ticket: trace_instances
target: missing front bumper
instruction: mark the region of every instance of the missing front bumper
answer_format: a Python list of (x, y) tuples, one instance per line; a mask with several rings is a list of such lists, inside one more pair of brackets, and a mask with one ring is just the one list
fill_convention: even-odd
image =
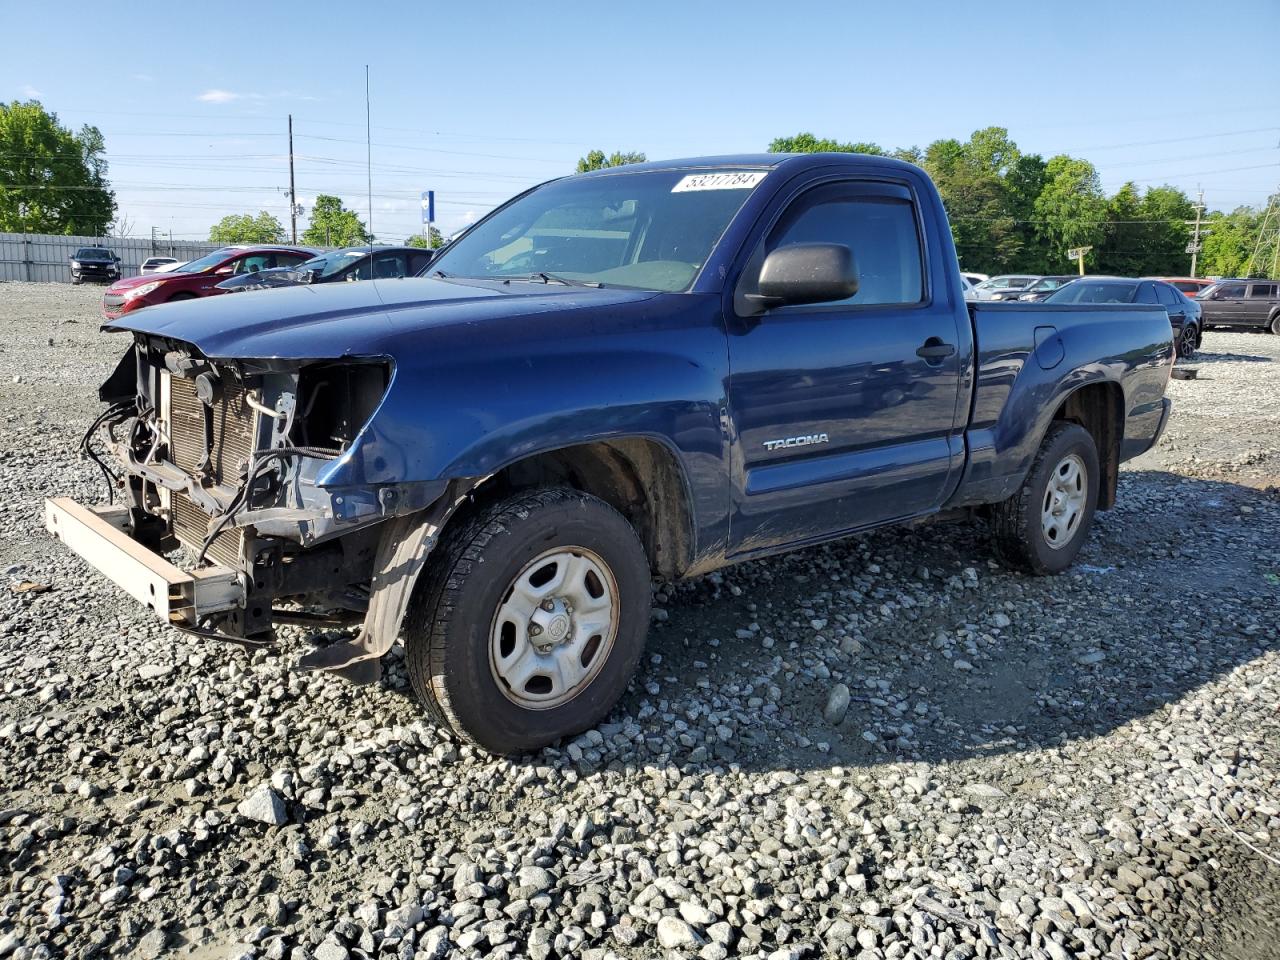
[(185, 571), (130, 538), (125, 531), (129, 508), (122, 506), (85, 507), (68, 497), (45, 499), (45, 526), (74, 552), (140, 603), (149, 608), (164, 622), (196, 627), (209, 616), (242, 607), (245, 600), (245, 591), (238, 572), (225, 567), (210, 567), (191, 572)]

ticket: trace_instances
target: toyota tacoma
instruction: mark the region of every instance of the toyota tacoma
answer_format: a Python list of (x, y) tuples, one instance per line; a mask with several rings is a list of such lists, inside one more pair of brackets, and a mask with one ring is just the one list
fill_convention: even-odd
[(1094, 511), (1114, 504), (1119, 463), (1150, 449), (1166, 426), (1173, 347), (1170, 321), (1161, 306), (965, 303), (947, 218), (935, 187), (918, 167), (882, 157), (818, 154), (723, 157), (627, 166), (554, 180), (513, 198), (466, 231), (416, 280), (293, 287), (267, 297), (221, 297), (127, 314), (107, 326), (131, 334), (127, 352), (99, 392), (105, 407), (83, 440), (116, 501), (89, 507), (61, 497), (46, 502), (46, 525), (56, 536), (168, 623), (209, 636), (263, 638), (280, 622), (360, 624), (345, 639), (310, 650), (299, 664), (367, 682), (379, 676), (379, 659), (400, 639), (414, 689), (427, 708), (462, 737), (498, 754), (533, 749), (597, 724), (622, 695), (640, 659), (648, 627), (652, 578), (693, 577), (721, 567), (891, 524), (976, 515), (985, 518), (998, 556), (1033, 575), (1065, 570), (1088, 535)]

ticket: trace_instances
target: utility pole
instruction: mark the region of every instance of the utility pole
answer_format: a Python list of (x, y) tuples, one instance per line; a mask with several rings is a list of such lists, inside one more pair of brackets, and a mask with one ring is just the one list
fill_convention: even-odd
[(1199, 188), (1197, 202), (1194, 208), (1196, 212), (1194, 224), (1193, 240), (1190, 246), (1191, 261), (1190, 278), (1195, 279), (1197, 275), (1198, 254), (1201, 247), (1201, 223), (1202, 215), (1205, 209), (1203, 190)]
[(295, 190), (293, 141), (292, 126), (292, 117), (289, 113), (288, 118), (289, 162), (289, 193), (291, 224), (291, 242), (297, 244), (297, 203)]

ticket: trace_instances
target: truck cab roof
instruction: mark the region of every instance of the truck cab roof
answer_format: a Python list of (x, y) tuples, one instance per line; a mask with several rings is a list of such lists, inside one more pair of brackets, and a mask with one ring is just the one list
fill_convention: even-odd
[(767, 169), (785, 166), (798, 172), (809, 168), (834, 164), (852, 166), (867, 165), (900, 167), (904, 170), (918, 171), (914, 165), (886, 156), (840, 152), (820, 153), (758, 153), (719, 155), (644, 162), (617, 167), (607, 167), (574, 176), (587, 177), (605, 176), (622, 172), (717, 169), (729, 167)]

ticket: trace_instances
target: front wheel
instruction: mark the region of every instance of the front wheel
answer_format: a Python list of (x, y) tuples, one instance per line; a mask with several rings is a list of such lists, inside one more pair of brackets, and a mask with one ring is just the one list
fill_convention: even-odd
[(643, 651), (649, 618), (650, 582), (647, 558), (634, 529), (616, 510), (597, 498), (566, 487), (517, 494), (477, 514), (444, 537), (415, 596), (406, 625), (406, 660), (414, 690), (430, 711), (462, 737), (492, 752), (506, 755), (535, 749), (593, 726), (607, 714), (624, 692)]
[(1045, 437), (1020, 490), (1011, 497), (993, 508), (992, 521), (996, 551), (1006, 563), (1038, 575), (1060, 573), (1073, 562), (1088, 535), (1097, 502), (1101, 477), (1097, 451), (1091, 434), (1075, 423), (1059, 422), (1052, 425)]
[(1269, 327), (1271, 333), (1280, 336), (1280, 313), (1276, 313), (1271, 319)]

